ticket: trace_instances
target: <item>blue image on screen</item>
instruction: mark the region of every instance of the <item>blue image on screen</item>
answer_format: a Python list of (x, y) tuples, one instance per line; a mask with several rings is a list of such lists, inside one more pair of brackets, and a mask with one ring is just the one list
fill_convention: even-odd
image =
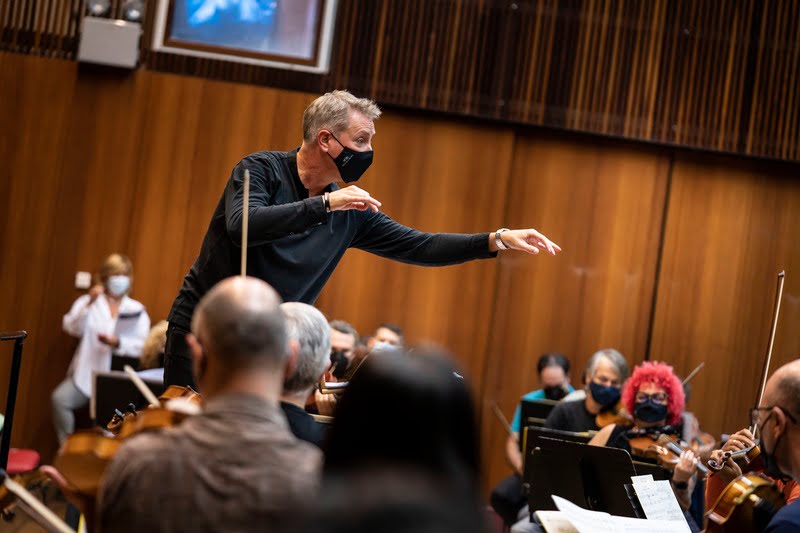
[(280, 4), (279, 0), (176, 0), (172, 26), (171, 37), (177, 40), (206, 45), (235, 48), (264, 53), (270, 53), (274, 47), (272, 42), (276, 24), (279, 16)]

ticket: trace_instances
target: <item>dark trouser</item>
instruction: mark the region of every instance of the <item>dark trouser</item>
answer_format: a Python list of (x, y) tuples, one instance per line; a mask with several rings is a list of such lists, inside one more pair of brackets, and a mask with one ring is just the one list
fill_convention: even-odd
[(522, 493), (522, 481), (520, 477), (516, 475), (511, 475), (500, 482), (494, 489), (491, 494), (490, 500), (492, 508), (497, 512), (509, 527), (517, 522), (517, 515), (527, 502), (527, 498)]
[(166, 338), (164, 370), (164, 386), (169, 387), (170, 385), (189, 386), (197, 389), (194, 378), (192, 357), (186, 339), (186, 335), (190, 332), (178, 326), (170, 323), (168, 327)]

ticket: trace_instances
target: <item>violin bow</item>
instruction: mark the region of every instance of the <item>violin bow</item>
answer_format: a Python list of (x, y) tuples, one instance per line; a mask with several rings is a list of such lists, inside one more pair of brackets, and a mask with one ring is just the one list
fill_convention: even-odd
[[(770, 334), (762, 376), (759, 395), (755, 407), (760, 406), (762, 402), (770, 367), (773, 349), (780, 309), (785, 278), (785, 271), (778, 272), (777, 288)], [(759, 427), (756, 423), (750, 430), (753, 436)]]
[(124, 370), (129, 376), (137, 388), (151, 405), (155, 407), (161, 407), (161, 403), (155, 395), (144, 382), (141, 378), (133, 369), (130, 365), (125, 365)]
[(496, 402), (492, 402), (492, 407), (495, 414), (504, 426), (507, 432), (518, 441), (518, 437), (499, 408)]
[(14, 494), (23, 505), (18, 506), (25, 512), (44, 527), (60, 533), (76, 533), (65, 522), (21, 485), (13, 480), (4, 471), (1, 475), (5, 476), (3, 483), (10, 493)]
[(246, 278), (247, 260), (247, 247), (248, 231), (249, 209), (250, 176), (249, 170), (245, 168), (244, 172), (243, 195), (242, 228), (241, 257), (241, 276)]
[(690, 382), (704, 366), (705, 364), (706, 363), (702, 362), (683, 380), (682, 385), (685, 385), (684, 386)]

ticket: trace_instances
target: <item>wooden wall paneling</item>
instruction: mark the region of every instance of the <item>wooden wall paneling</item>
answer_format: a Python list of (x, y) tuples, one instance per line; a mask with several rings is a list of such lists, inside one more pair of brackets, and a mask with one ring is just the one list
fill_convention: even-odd
[(701, 362), (707, 363), (704, 369), (693, 381), (689, 408), (696, 413), (704, 429), (716, 435), (735, 432), (748, 424), (747, 411), (754, 401), (767, 343), (774, 299), (777, 272), (784, 268), (788, 274), (774, 352), (773, 369), (800, 356), (800, 254), (797, 247), (800, 224), (800, 188), (797, 168), (749, 163), (722, 158), (710, 159), (681, 154), (676, 157), (666, 223), (661, 272), (659, 280), (650, 359), (667, 359), (684, 375)]
[[(652, 300), (660, 234), (668, 177), (668, 156), (659, 151), (607, 143), (573, 142), (536, 135), (519, 135), (516, 141), (506, 220), (509, 227), (534, 226), (558, 243), (564, 251), (556, 257), (503, 254), (500, 264), (492, 332), (486, 358), (486, 384), (482, 400), (485, 414), (495, 401), (509, 421), (523, 393), (539, 388), (535, 362), (544, 352), (561, 351), (573, 362), (572, 384), (580, 389), (583, 369), (592, 353), (607, 346), (621, 350), (632, 366), (644, 360)], [(485, 415), (482, 420), (482, 444), (487, 490), (511, 472), (505, 462), (506, 430), (494, 416)]]
[[(0, 266), (0, 327), (5, 330), (25, 329), (30, 333), (24, 348), (12, 445), (44, 436), (42, 430), (49, 422), (49, 396), (46, 391), (60, 371), (52, 361), (58, 357), (54, 352), (61, 321), (53, 321), (51, 307), (66, 292), (55, 284), (53, 274), (62, 264), (62, 259), (53, 254), (53, 249), (64, 249), (56, 237), (63, 228), (77, 226), (74, 214), (61, 201), (70, 184), (58, 170), (63, 161), (63, 151), (71, 118), (70, 107), (75, 79), (74, 65), (47, 60), (32, 61), (22, 56), (9, 56), (3, 53), (0, 85), (2, 106), (0, 129), (4, 132), (3, 150), (4, 162), (0, 171), (3, 192), (0, 203), (4, 223), (0, 231), (0, 246), (3, 256)], [(4, 345), (0, 365), (0, 407), (4, 408), (9, 374), (11, 347)]]
[[(192, 202), (195, 171), (193, 164), (199, 138), (203, 136), (218, 138), (219, 132), (199, 129), (202, 106), (204, 81), (200, 79), (145, 73), (152, 78), (148, 101), (144, 113), (146, 134), (136, 148), (138, 155), (137, 173), (141, 182), (137, 197), (133, 199), (135, 207), (132, 217), (129, 247), (134, 258), (137, 277), (134, 295), (146, 305), (153, 321), (164, 319), (177, 293), (178, 288), (193, 259), (187, 261), (180, 252), (200, 231), (200, 239), (205, 229), (189, 227), (188, 221), (193, 210), (202, 211)], [(209, 213), (204, 224), (211, 218)]]
[[(383, 211), (401, 223), (425, 231), (468, 232), (488, 232), (503, 226), (513, 140), (512, 132), (507, 128), (483, 127), (458, 122), (430, 121), (418, 116), (392, 112), (376, 122), (375, 163), (358, 184), (383, 203)], [(319, 307), (331, 318), (348, 320), (363, 334), (371, 334), (380, 322), (394, 322), (404, 326), (409, 342), (432, 341), (446, 347), (454, 353), (477, 396), (481, 391), (484, 367), (484, 351), (491, 324), (496, 262), (490, 259), (450, 267), (432, 268), (405, 265), (355, 250), (347, 253), (319, 299)]]

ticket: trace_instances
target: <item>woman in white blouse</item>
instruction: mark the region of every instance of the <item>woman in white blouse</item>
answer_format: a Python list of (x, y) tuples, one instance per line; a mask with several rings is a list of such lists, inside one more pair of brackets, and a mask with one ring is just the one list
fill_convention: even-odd
[(66, 333), (80, 339), (66, 378), (54, 391), (52, 395), (54, 424), (60, 443), (73, 431), (75, 423), (73, 410), (87, 405), (92, 394), (93, 373), (110, 370), (112, 353), (134, 357), (139, 357), (150, 327), (150, 319), (143, 304), (126, 296), (130, 290), (133, 271), (131, 260), (120, 254), (113, 254), (106, 258), (99, 272), (100, 283), (92, 287), (87, 294), (78, 298), (63, 319), (63, 328)]

